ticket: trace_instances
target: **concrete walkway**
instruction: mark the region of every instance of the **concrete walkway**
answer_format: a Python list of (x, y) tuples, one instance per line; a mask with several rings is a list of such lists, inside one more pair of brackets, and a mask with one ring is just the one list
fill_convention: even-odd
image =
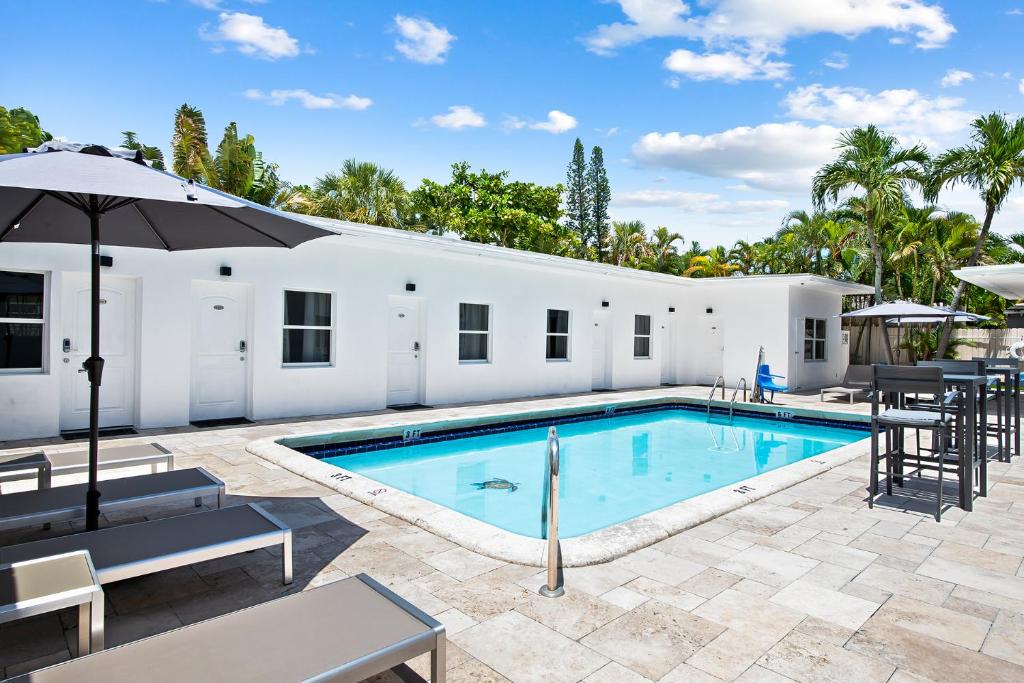
[[(931, 518), (933, 491), (883, 499), (870, 511), (864, 498), (869, 466), (864, 457), (610, 563), (565, 571), (567, 596), (553, 601), (535, 594), (544, 577), (537, 569), (507, 564), (477, 554), (247, 454), (245, 443), (274, 434), (318, 431), (356, 423), (368, 426), (424, 417), (424, 413), (384, 413), (269, 423), (213, 430), (162, 430), (131, 439), (154, 440), (179, 453), (178, 467), (203, 466), (228, 482), (229, 504), (261, 502), (295, 529), (295, 583), (286, 589), (280, 583), (280, 561), (264, 550), (107, 586), (107, 645), (123, 643), (360, 572), (369, 573), (445, 623), (450, 637), (449, 681), (576, 681), (626, 683), (634, 681), (1024, 681), (1024, 468), (1019, 457), (1012, 464), (990, 463), (989, 497), (978, 499), (970, 515), (949, 506), (940, 525)], [(9, 676), (67, 659), (76, 647), (76, 615), (70, 611), (0, 626), (0, 672)], [(665, 389), (522, 401), (523, 409), (658, 395)], [(865, 404), (819, 403), (816, 396), (780, 396), (780, 404), (863, 413)], [(479, 414), (487, 405), (431, 410), (431, 417)], [(38, 538), (44, 531), (0, 534), (2, 545)], [(146, 519), (185, 511), (180, 509), (144, 510)], [(423, 658), (410, 664), (425, 677), (428, 663)], [(706, 387), (681, 390), (705, 398)], [(4, 448), (20, 450), (35, 444), (8, 444)], [(122, 523), (136, 519), (120, 515), (108, 521)], [(67, 524), (48, 533), (68, 533)], [(400, 681), (390, 673), (377, 680)]]

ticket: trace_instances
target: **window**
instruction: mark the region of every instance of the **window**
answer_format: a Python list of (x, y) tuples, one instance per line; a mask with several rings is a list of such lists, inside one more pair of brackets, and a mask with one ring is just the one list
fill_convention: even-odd
[(486, 362), (489, 358), (489, 306), (480, 304), (459, 303), (459, 362)]
[(332, 297), (331, 293), (285, 290), (284, 295), (283, 348), (282, 363), (286, 365), (327, 365), (331, 363), (332, 335)]
[(8, 370), (30, 370), (41, 371), (43, 367), (44, 327), (44, 274), (0, 271), (0, 372)]
[(826, 361), (826, 320), (807, 318), (805, 322), (804, 355), (804, 361)]
[(569, 312), (564, 310), (547, 309), (546, 343), (546, 360), (569, 360)]
[(647, 359), (651, 358), (651, 315), (635, 315), (634, 330), (634, 359)]

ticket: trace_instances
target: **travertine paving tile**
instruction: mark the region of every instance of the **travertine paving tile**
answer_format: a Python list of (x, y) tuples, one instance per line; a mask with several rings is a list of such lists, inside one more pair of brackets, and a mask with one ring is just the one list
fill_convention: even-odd
[(649, 600), (648, 596), (636, 592), (624, 586), (620, 586), (600, 596), (605, 601), (618, 606), (628, 611), (633, 609)]
[(844, 683), (848, 681), (887, 681), (895, 667), (887, 662), (840, 648), (806, 634), (795, 631), (784, 638), (758, 661), (759, 665), (800, 683), (827, 682)]
[(874, 564), (862, 572), (851, 584), (863, 584), (887, 592), (917, 599), (937, 605), (941, 605), (952, 591), (954, 584), (950, 582), (883, 566), (878, 564)]
[(657, 601), (649, 601), (585, 637), (581, 643), (649, 678), (656, 680), (662, 677), (722, 632), (724, 627)]
[(747, 629), (741, 630), (728, 629), (688, 659), (686, 663), (690, 666), (701, 670), (723, 680), (732, 680), (738, 677), (759, 659), (766, 650), (774, 645), (783, 634), (775, 632), (760, 632)]
[(721, 593), (694, 610), (694, 614), (737, 631), (749, 632), (758, 636), (773, 634), (777, 640), (804, 619), (804, 613), (757, 597), (746, 595), (735, 590), (729, 589)]
[(710, 568), (680, 584), (680, 588), (705, 598), (711, 598), (740, 581), (741, 577), (729, 573), (715, 568)]
[(705, 602), (705, 598), (685, 590), (644, 577), (639, 577), (629, 583), (624, 587), (639, 594), (686, 611), (690, 611)]
[(1024, 613), (1000, 610), (985, 641), (981, 651), (986, 654), (1003, 659), (1024, 666)]
[[(967, 546), (950, 541), (944, 541), (932, 552), (931, 557), (943, 559), (970, 565), (991, 571), (1014, 575), (1021, 564), (1021, 557), (990, 549)], [(986, 545), (991, 545), (991, 540)]]
[(428, 556), (423, 560), (432, 567), (460, 581), (468, 580), (502, 566), (504, 563), (460, 547), (455, 547), (450, 550)]
[(798, 580), (787, 586), (770, 598), (771, 602), (805, 613), (850, 629), (857, 629), (878, 609), (878, 605), (873, 602), (832, 590), (810, 581)]
[(889, 557), (901, 559), (916, 565), (923, 561), (932, 553), (934, 547), (930, 545), (924, 545), (903, 539), (896, 539), (875, 533), (877, 529), (877, 524), (872, 530), (863, 534), (850, 543), (850, 547)]
[(719, 563), (717, 568), (737, 575), (781, 588), (814, 568), (819, 562), (799, 555), (761, 546), (752, 546)]
[(517, 602), (516, 610), (536, 621), (572, 639), (577, 640), (623, 614), (625, 609), (580, 591), (568, 589), (563, 597), (556, 599), (544, 597), (534, 592), (529, 592)]
[(1017, 600), (1024, 600), (1024, 578), (1004, 574), (980, 567), (976, 567), (952, 561), (939, 558), (932, 556), (917, 569), (917, 574), (936, 578), (941, 577), (945, 580), (971, 587), (984, 591), (998, 594)]
[(877, 557), (876, 553), (856, 549), (858, 548), (838, 544), (816, 538), (812, 539), (794, 548), (792, 552), (806, 557), (856, 570), (862, 570), (872, 563)]
[(608, 663), (602, 668), (583, 679), (583, 683), (650, 683), (651, 680), (632, 671), (613, 661)]
[(594, 651), (516, 612), (503, 613), (457, 634), (451, 639), (476, 659), (512, 681), (519, 682), (545, 681), (575, 683), (606, 664), (608, 659)]
[(991, 622), (975, 617), (968, 616), (956, 611), (900, 596), (894, 596), (878, 610), (875, 619), (972, 650), (979, 650), (989, 632)]
[(671, 585), (677, 585), (707, 569), (707, 566), (665, 553), (653, 548), (646, 548), (614, 561), (617, 566), (654, 580)]

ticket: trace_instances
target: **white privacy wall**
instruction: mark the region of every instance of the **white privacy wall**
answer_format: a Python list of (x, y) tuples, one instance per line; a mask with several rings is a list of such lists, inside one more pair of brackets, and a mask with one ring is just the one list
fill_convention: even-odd
[[(406, 295), (421, 302), (424, 402), (431, 405), (591, 390), (593, 316), (607, 300), (610, 318), (611, 388), (656, 386), (662, 381), (662, 354), (672, 354), (675, 382), (693, 383), (701, 340), (694, 335), (695, 325), (708, 306), (721, 318), (724, 336), (723, 370), (730, 387), (742, 376), (752, 379), (758, 344), (766, 347), (771, 366), (786, 371), (794, 316), (841, 309), (841, 295), (831, 291), (790, 293), (791, 285), (749, 278), (713, 283), (581, 265), (564, 259), (535, 259), (504, 250), (471, 247), (462, 242), (402, 236), (363, 228), (364, 232), (314, 240), (295, 249), (243, 249), (169, 253), (129, 248), (104, 248), (115, 262), (103, 275), (135, 278), (137, 289), (137, 349), (135, 426), (149, 428), (187, 424), (189, 420), (193, 282), (219, 280), (249, 285), (251, 305), (248, 361), (250, 382), (247, 416), (254, 419), (328, 414), (384, 408), (386, 400), (389, 302)], [(60, 292), (63, 272), (86, 272), (89, 254), (86, 246), (5, 244), (0, 245), (0, 268), (49, 272), (46, 366), (41, 374), (0, 374), (0, 441), (54, 435), (59, 431), (62, 372)], [(293, 288), (334, 293), (333, 363), (328, 367), (282, 367), (283, 290)], [(491, 350), (489, 363), (458, 363), (458, 303), (488, 303), (491, 307)], [(570, 361), (545, 361), (544, 349), (547, 308), (570, 310)], [(652, 315), (652, 359), (633, 359), (634, 314)], [(839, 367), (831, 359), (821, 375), (803, 372), (804, 387), (810, 382), (832, 383)], [(673, 348), (664, 348), (661, 327), (673, 328)], [(222, 265), (232, 266), (233, 275), (223, 279), (217, 272)], [(417, 285), (414, 294), (404, 291), (409, 282)]]

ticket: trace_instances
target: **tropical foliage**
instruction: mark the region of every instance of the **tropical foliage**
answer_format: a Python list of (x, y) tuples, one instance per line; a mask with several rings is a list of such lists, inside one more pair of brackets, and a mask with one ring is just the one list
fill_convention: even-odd
[(37, 147), (45, 141), (52, 139), (52, 136), (41, 128), (38, 117), (27, 109), (19, 107), (8, 109), (0, 106), (0, 154), (20, 153), (26, 148)]

